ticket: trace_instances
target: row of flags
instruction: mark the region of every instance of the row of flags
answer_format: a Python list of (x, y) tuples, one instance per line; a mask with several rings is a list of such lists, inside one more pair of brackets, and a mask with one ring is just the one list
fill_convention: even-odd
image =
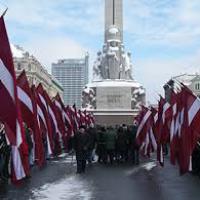
[[(13, 182), (17, 182), (25, 177), (30, 175), (30, 171), (28, 157), (28, 148), (25, 136), (24, 123), (31, 129), (33, 133), (35, 161), (41, 167), (45, 161), (45, 154), (54, 155), (58, 149), (64, 148), (67, 149), (68, 140), (81, 125), (89, 126), (94, 124), (94, 117), (89, 112), (77, 110), (75, 104), (73, 107), (65, 106), (61, 98), (58, 93), (52, 100), (41, 84), (39, 84), (36, 88), (34, 84), (30, 87), (24, 70), (17, 79), (16, 77), (12, 55), (7, 34), (3, 16), (1, 16), (0, 19), (0, 122), (4, 122), (6, 133), (6, 137), (12, 149), (11, 154), (11, 174)], [(46, 146), (47, 152), (45, 152), (44, 141), (46, 141)]]
[(179, 165), (180, 173), (183, 174), (187, 172), (192, 170), (192, 153), (200, 138), (200, 99), (188, 88), (183, 84), (179, 82), (179, 89), (177, 90), (171, 89), (170, 101), (168, 103), (161, 95), (158, 104), (158, 108), (148, 107), (142, 106), (141, 112), (139, 114), (136, 118), (138, 125), (138, 129), (136, 137), (137, 142), (143, 154), (147, 156), (150, 156), (152, 152), (157, 152), (157, 159), (162, 167), (164, 164), (164, 152), (165, 148), (169, 143), (170, 149), (170, 160), (173, 165), (177, 164)]

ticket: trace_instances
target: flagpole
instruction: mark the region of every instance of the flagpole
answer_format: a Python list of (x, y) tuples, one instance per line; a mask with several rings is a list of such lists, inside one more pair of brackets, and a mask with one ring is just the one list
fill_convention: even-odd
[(1, 17), (4, 17), (7, 12), (8, 8), (8, 6), (2, 14)]
[(0, 17), (4, 17), (4, 16), (6, 13), (8, 9), (8, 6), (5, 4), (1, 2), (0, 3), (5, 9), (5, 10), (0, 16)]

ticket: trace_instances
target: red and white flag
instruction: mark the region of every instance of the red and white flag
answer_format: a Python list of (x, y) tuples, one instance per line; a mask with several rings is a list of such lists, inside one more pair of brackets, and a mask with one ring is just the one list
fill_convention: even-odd
[(18, 181), (22, 179), (28, 175), (30, 175), (30, 171), (28, 161), (28, 150), (27, 145), (25, 141), (25, 135), (22, 123), (17, 87), (16, 76), (15, 74), (13, 60), (11, 52), (8, 38), (3, 17), (2, 15), (0, 18), (0, 97), (1, 95), (0, 102), (0, 120), (5, 124), (7, 137), (12, 147), (12, 179), (14, 181)]
[(173, 165), (175, 165), (176, 161), (177, 159), (178, 161), (178, 155), (179, 141), (178, 132), (179, 118), (179, 111), (181, 112), (180, 104), (178, 100), (180, 96), (180, 94), (176, 94), (172, 89), (171, 93), (170, 102), (172, 109), (172, 118), (170, 126), (170, 160)]
[(86, 125), (86, 117), (85, 113), (80, 110), (78, 111), (80, 118), (80, 124), (82, 125)]
[(29, 85), (26, 75), (26, 74), (24, 70), (19, 76), (17, 79), (17, 83), (18, 97), (20, 101), (20, 106), (23, 120), (27, 125), (27, 126), (33, 130), (34, 126), (34, 122), (33, 120), (34, 114), (32, 100), (32, 93), (30, 88)]
[(152, 107), (151, 106), (151, 110), (153, 118), (153, 122), (152, 129), (155, 136), (156, 139), (157, 137), (158, 123), (158, 112), (156, 108)]
[(72, 129), (72, 134), (74, 134), (77, 130), (79, 126), (78, 124), (76, 112), (76, 108), (75, 110), (73, 105), (73, 107), (69, 106), (68, 105), (65, 109), (66, 117), (66, 121), (68, 125), (66, 126), (70, 126)]
[(49, 156), (54, 153), (54, 145), (52, 129), (50, 117), (49, 116), (47, 103), (44, 96), (44, 90), (41, 84), (42, 83), (40, 83), (37, 88), (37, 90), (36, 88), (38, 99), (37, 97), (37, 102), (39, 106), (39, 108), (41, 108), (43, 115), (44, 113), (45, 122), (47, 130), (47, 136), (46, 134), (47, 138), (48, 152), (48, 154)]
[(197, 140), (200, 138), (200, 106), (200, 99), (196, 96), (190, 91), (190, 95), (188, 99), (187, 109), (188, 111), (188, 121), (192, 137), (192, 149), (194, 149), (196, 145)]
[[(89, 123), (88, 126), (94, 126), (95, 124), (95, 118), (93, 114), (93, 112), (92, 114), (91, 112), (87, 114), (89, 119)], [(87, 113), (86, 111), (85, 113)]]
[(54, 105), (46, 91), (44, 89), (43, 94), (43, 96), (46, 102), (48, 112), (50, 120), (51, 120), (52, 136), (54, 144), (54, 153), (57, 155), (61, 153), (62, 149), (63, 139), (60, 131), (58, 127), (58, 123), (56, 115), (56, 109)]
[(65, 109), (65, 106), (59, 94), (58, 93), (54, 99), (55, 104), (62, 114), (63, 121), (65, 126), (65, 129), (67, 129), (67, 137), (70, 137), (73, 133), (73, 123), (71, 114), (69, 108), (69, 107), (68, 105)]
[[(36, 145), (35, 157), (36, 159), (37, 164), (41, 167), (45, 164), (45, 150), (44, 143), (42, 143), (46, 140), (47, 136), (47, 126), (45, 120), (44, 114), (38, 103), (38, 95), (35, 87), (34, 84), (31, 88), (32, 94), (32, 101), (34, 113), (34, 119), (33, 117), (34, 125), (34, 137)], [(47, 151), (51, 151), (51, 150), (49, 146), (48, 148), (49, 150)]]
[(164, 164), (164, 156), (163, 147), (165, 135), (166, 132), (164, 130), (165, 117), (165, 113), (166, 107), (169, 107), (164, 105), (166, 105), (166, 101), (160, 96), (160, 98), (158, 106), (158, 119), (157, 136), (157, 159), (162, 167)]
[(155, 113), (152, 112), (152, 108), (150, 111), (150, 109), (143, 106), (141, 111), (137, 117), (135, 118), (136, 122), (137, 120), (138, 126), (136, 137), (136, 142), (140, 149), (140, 151), (142, 154), (142, 155), (150, 157), (151, 153), (156, 151), (157, 149), (157, 145), (156, 138), (155, 134), (153, 130), (154, 122), (154, 118), (157, 112)]
[(199, 127), (200, 129), (199, 122), (200, 117), (199, 108), (200, 110), (199, 103), (199, 99), (192, 93), (190, 89), (189, 89), (185, 86), (183, 86), (182, 91), (182, 98), (183, 110), (184, 110), (182, 118), (183, 122), (181, 127), (180, 138), (180, 170), (181, 174), (183, 174), (187, 172), (192, 170), (192, 153), (197, 143), (199, 136)]
[[(67, 151), (68, 147), (68, 139), (69, 135), (71, 135), (72, 128), (71, 123), (71, 121), (69, 120), (67, 115), (65, 111), (65, 107), (59, 94), (58, 94), (54, 97), (54, 101), (53, 102), (55, 106), (56, 112), (56, 116), (58, 124), (58, 127), (61, 133), (62, 133), (62, 138), (64, 147)], [(66, 122), (67, 120), (67, 124)]]
[(77, 131), (78, 130), (80, 125), (80, 121), (79, 114), (78, 115), (77, 111), (75, 103), (72, 107), (70, 106), (69, 105), (67, 110), (72, 120), (73, 126), (73, 131)]
[(142, 109), (140, 118), (138, 122), (138, 127), (136, 135), (136, 141), (141, 150), (144, 148), (146, 148), (145, 152), (148, 152), (146, 151), (149, 144), (149, 134), (148, 134), (150, 130), (150, 128), (152, 128), (151, 120), (152, 114), (152, 112), (147, 108), (143, 106)]

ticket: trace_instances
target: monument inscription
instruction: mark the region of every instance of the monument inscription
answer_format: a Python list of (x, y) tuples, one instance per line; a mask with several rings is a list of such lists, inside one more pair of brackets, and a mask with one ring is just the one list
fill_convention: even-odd
[(131, 109), (131, 105), (130, 101), (131, 95), (131, 88), (128, 88), (124, 87), (119, 90), (119, 88), (111, 87), (101, 87), (97, 88), (97, 100), (98, 98), (97, 105), (97, 109)]

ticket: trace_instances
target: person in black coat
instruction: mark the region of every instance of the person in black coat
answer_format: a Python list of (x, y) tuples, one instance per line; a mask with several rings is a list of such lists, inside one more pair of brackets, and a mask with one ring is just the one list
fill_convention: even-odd
[(197, 175), (200, 176), (200, 142), (197, 142), (196, 146), (192, 154), (192, 173)]
[(87, 159), (88, 163), (92, 163), (93, 160), (94, 162), (94, 157), (93, 153), (95, 148), (96, 142), (96, 129), (92, 127), (91, 127), (87, 130), (88, 138), (88, 146)]
[(0, 180), (8, 182), (7, 181), (8, 179), (10, 175), (9, 176), (9, 171), (8, 169), (10, 157), (11, 148), (7, 143), (5, 133), (4, 125), (0, 122)]
[(127, 161), (127, 155), (128, 141), (127, 134), (125, 130), (124, 131), (123, 127), (121, 127), (118, 129), (117, 136), (116, 144), (117, 152), (117, 158), (118, 162), (120, 161), (122, 162)]
[(136, 137), (138, 126), (137, 122), (134, 122), (134, 124), (131, 128), (131, 152), (132, 160), (133, 164), (134, 164), (138, 165), (139, 163), (139, 147), (136, 141)]
[(77, 173), (85, 173), (86, 163), (88, 147), (88, 135), (86, 133), (85, 128), (84, 126), (80, 126), (79, 131), (76, 133), (75, 134), (73, 140), (73, 146), (76, 153), (77, 167)]
[(104, 162), (102, 163), (106, 163), (106, 131), (105, 127), (102, 127), (98, 130), (97, 135), (97, 145), (96, 152), (98, 156), (98, 162), (100, 163)]

